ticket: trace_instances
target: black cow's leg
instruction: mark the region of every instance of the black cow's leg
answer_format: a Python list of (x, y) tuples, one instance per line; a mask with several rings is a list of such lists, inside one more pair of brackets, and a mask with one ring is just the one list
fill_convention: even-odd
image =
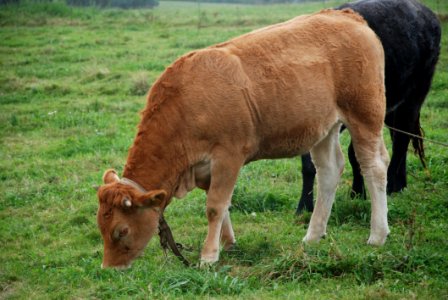
[(410, 139), (408, 136), (398, 133), (393, 133), (393, 152), (390, 164), (388, 170), (388, 176), (387, 193), (389, 194), (402, 191), (407, 185), (406, 174), (406, 164), (407, 152)]
[[(438, 55), (438, 51), (432, 48), (432, 52), (425, 64), (424, 68), (415, 70), (415, 77), (407, 85), (413, 88), (408, 94), (406, 98), (406, 102), (392, 114), (386, 117), (386, 124), (398, 129), (417, 135), (421, 135), (420, 124), (420, 111), (430, 87), (432, 78), (437, 60)], [(388, 175), (387, 194), (401, 191), (407, 186), (406, 171), (406, 162), (408, 146), (411, 140), (410, 136), (391, 130), (393, 146), (393, 153), (388, 171)], [(423, 163), (424, 151), (422, 142), (414, 138), (413, 143), (414, 149), (418, 152)], [(439, 44), (436, 41), (435, 45)]]
[[(408, 147), (411, 138), (407, 135), (391, 130), (392, 148), (392, 155), (388, 170), (388, 174), (387, 193), (389, 194), (402, 191), (407, 186), (406, 173), (406, 163)], [(388, 119), (386, 116), (386, 124), (390, 124), (391, 126), (407, 132), (413, 131), (411, 128), (414, 121), (412, 117), (412, 113), (404, 109), (395, 111)]]
[(295, 214), (299, 214), (303, 211), (304, 207), (307, 211), (312, 212), (314, 208), (313, 199), (313, 190), (314, 182), (316, 174), (316, 170), (312, 161), (309, 153), (302, 156), (302, 173), (303, 185), (302, 194)]
[[(402, 191), (407, 186), (406, 169), (406, 164), (408, 147), (411, 140), (409, 135), (391, 130), (391, 135), (393, 147), (393, 152), (388, 171), (388, 176), (387, 193), (389, 194)], [(403, 131), (420, 136), (420, 110), (428, 90), (430, 81), (423, 86), (418, 86), (414, 92), (414, 93), (406, 105), (398, 109), (390, 116), (386, 116), (386, 124)], [(422, 150), (423, 152), (423, 146), (421, 146)]]
[(361, 171), (360, 166), (356, 158), (354, 149), (352, 143), (350, 143), (348, 151), (348, 155), (350, 163), (352, 167), (353, 177), (353, 181), (352, 188), (350, 194), (351, 198), (359, 197), (363, 199), (366, 199), (366, 191), (363, 178), (361, 174)]

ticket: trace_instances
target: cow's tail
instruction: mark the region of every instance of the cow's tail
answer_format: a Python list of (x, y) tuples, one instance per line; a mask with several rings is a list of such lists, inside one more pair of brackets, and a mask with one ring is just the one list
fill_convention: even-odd
[(419, 158), (422, 164), (425, 169), (427, 168), (425, 156), (424, 143), (424, 133), (423, 129), (420, 125), (420, 118), (418, 118), (417, 121), (416, 128), (417, 130), (416, 135), (420, 136), (422, 138), (415, 137), (411, 137), (412, 144), (414, 149), (414, 153), (419, 156)]

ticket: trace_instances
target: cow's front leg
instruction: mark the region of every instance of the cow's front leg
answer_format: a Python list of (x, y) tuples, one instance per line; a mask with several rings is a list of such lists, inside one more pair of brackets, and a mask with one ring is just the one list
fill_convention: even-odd
[(216, 203), (215, 201), (211, 201), (207, 200), (207, 206), (206, 211), (208, 222), (208, 233), (201, 254), (201, 263), (213, 263), (219, 260), (219, 242), (220, 234), (224, 217), (228, 212), (228, 206), (224, 203)]
[(223, 228), (227, 240), (234, 240), (228, 209), (230, 205), (233, 191), (237, 178), (239, 170), (243, 164), (238, 162), (235, 157), (229, 156), (224, 159), (223, 158), (212, 160), (211, 167), (211, 183), (207, 195), (206, 213), (208, 221), (208, 232), (201, 255), (201, 263), (213, 263), (219, 260), (219, 244), (221, 232)]

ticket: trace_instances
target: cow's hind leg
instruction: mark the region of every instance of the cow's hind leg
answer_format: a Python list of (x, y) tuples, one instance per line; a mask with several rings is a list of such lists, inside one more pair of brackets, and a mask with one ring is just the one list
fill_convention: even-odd
[(330, 214), (335, 195), (336, 189), (338, 183), (344, 167), (344, 158), (339, 143), (339, 132), (340, 124), (333, 127), (327, 136), (322, 141), (312, 148), (311, 153), (312, 159), (316, 168), (317, 174), (318, 189), (317, 192), (317, 199), (313, 213), (310, 222), (307, 233), (303, 240), (305, 242), (319, 241), (326, 233), (326, 227)]
[(389, 229), (387, 219), (387, 199), (386, 194), (387, 170), (389, 159), (387, 151), (385, 147), (381, 131), (375, 133), (371, 131), (371, 128), (363, 128), (363, 124), (359, 123), (354, 129), (350, 131), (356, 156), (361, 168), (362, 175), (363, 175), (370, 195), (372, 204), (371, 215), (371, 230), (368, 244), (377, 245), (383, 245), (389, 233)]

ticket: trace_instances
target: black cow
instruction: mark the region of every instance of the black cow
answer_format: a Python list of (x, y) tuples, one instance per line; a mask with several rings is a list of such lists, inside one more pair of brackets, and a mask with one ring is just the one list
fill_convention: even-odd
[[(435, 14), (429, 9), (417, 1), (413, 0), (362, 0), (356, 2), (345, 4), (336, 9), (350, 8), (362, 15), (381, 40), (385, 53), (385, 77), (387, 108), (385, 123), (389, 126), (419, 135), (423, 134), (420, 125), (420, 112), (422, 105), (429, 90), (440, 50), (441, 30), (440, 24)], [(406, 160), (408, 145), (411, 140), (416, 153), (424, 165), (424, 155), (423, 140), (416, 138), (412, 138), (407, 135), (392, 131), (390, 131), (393, 144), (391, 161), (388, 170), (388, 176), (387, 193), (399, 192), (407, 186), (406, 175)], [(308, 211), (313, 211), (313, 185), (316, 172), (309, 154), (302, 156), (302, 164), (303, 186), (302, 195), (296, 213), (300, 214), (305, 207)], [(351, 195), (356, 196), (366, 197), (364, 184), (359, 165), (355, 157), (353, 145), (350, 144), (348, 153), (354, 176)]]

